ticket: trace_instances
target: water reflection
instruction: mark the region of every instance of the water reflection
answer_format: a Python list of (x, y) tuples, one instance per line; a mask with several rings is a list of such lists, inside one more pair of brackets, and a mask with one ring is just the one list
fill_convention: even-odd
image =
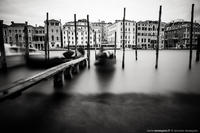
[(99, 82), (96, 82), (98, 87), (101, 92), (108, 92), (111, 87), (109, 86), (112, 84), (114, 75), (115, 75), (115, 66), (111, 65), (113, 66), (105, 66), (107, 67), (103, 66), (96, 66), (95, 72), (96, 76), (96, 80)]

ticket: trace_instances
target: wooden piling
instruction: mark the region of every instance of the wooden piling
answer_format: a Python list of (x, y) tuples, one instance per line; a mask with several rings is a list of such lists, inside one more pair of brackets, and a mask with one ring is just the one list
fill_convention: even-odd
[(96, 44), (97, 46), (96, 39), (96, 31), (94, 32), (95, 34), (94, 35), (94, 39), (95, 45), (94, 43), (95, 51), (95, 61), (96, 59)]
[(27, 61), (29, 57), (29, 44), (28, 31), (28, 22), (25, 22), (24, 32), (25, 44), (25, 57)]
[(67, 29), (67, 34), (68, 46), (68, 52), (70, 50), (69, 45), (70, 45), (69, 42), (70, 44), (69, 39), (69, 34)]
[(0, 50), (1, 54), (0, 59), (0, 64), (2, 68), (3, 72), (7, 72), (7, 69), (6, 56), (4, 44), (3, 29), (3, 20), (0, 20)]
[(47, 11), (46, 16), (46, 31), (45, 44), (45, 48), (44, 46), (45, 50), (45, 59), (46, 61), (49, 60), (49, 21), (48, 20), (49, 16)]
[(124, 12), (123, 21), (123, 52), (122, 65), (122, 69), (124, 69), (124, 65), (125, 55), (125, 16), (126, 8), (124, 8)]
[(88, 65), (88, 69), (90, 69), (90, 30), (89, 19), (89, 15), (87, 15), (87, 22), (88, 34), (87, 47), (87, 51)]
[(155, 67), (157, 70), (158, 66), (158, 62), (159, 50), (159, 45), (160, 31), (161, 18), (162, 10), (162, 6), (160, 6), (159, 13), (159, 19), (157, 33), (157, 40), (156, 53), (156, 63)]
[(136, 62), (138, 58), (137, 57), (137, 46), (138, 48), (137, 43), (138, 39), (137, 38), (138, 30), (137, 32), (138, 28), (137, 30), (137, 24), (136, 22), (136, 26), (135, 37), (135, 56)]
[(72, 79), (73, 77), (72, 71), (73, 67), (72, 66), (68, 68), (64, 71), (64, 75), (65, 79)]
[(193, 24), (194, 10), (194, 4), (192, 4), (191, 18), (190, 29), (190, 49), (189, 62), (189, 69), (191, 69), (192, 59), (192, 49), (193, 43), (192, 45), (193, 35)]
[(64, 47), (63, 42), (63, 34), (62, 27), (61, 18), (60, 21), (60, 35), (61, 47), (62, 49)]
[(116, 34), (117, 34), (115, 30), (115, 43), (114, 41), (115, 45), (114, 50), (114, 55), (116, 59)]
[(63, 72), (60, 72), (54, 75), (54, 88), (59, 88), (63, 86)]
[(80, 67), (78, 62), (75, 66), (74, 64), (74, 73), (76, 74), (80, 72)]
[(74, 35), (75, 39), (75, 56), (77, 56), (77, 31), (76, 18), (76, 14), (74, 14), (74, 24), (75, 28), (74, 26), (75, 30), (75, 37)]
[(199, 58), (200, 50), (200, 35), (198, 35), (197, 44), (196, 57), (196, 62), (199, 62)]

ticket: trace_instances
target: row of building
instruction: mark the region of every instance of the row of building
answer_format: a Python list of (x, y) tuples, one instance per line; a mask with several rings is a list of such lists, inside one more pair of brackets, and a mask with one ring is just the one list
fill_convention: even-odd
[[(125, 47), (130, 48), (135, 48), (137, 42), (138, 48), (147, 49), (152, 49), (156, 47), (157, 41), (157, 37), (158, 21), (140, 21), (138, 22), (129, 20), (125, 20)], [(105, 46), (110, 47), (114, 46), (115, 40), (115, 31), (116, 33), (116, 43), (118, 48), (122, 47), (123, 37), (123, 24), (122, 20), (117, 20), (113, 23), (107, 23), (104, 21), (90, 23), (90, 47), (101, 47), (101, 45)], [(189, 47), (190, 27), (190, 22), (180, 20), (167, 23), (161, 22), (160, 29), (159, 46), (161, 49), (168, 48), (185, 48)], [(75, 41), (75, 27), (73, 21), (66, 23), (62, 26), (60, 21), (52, 19), (49, 22), (48, 30), (49, 36), (49, 44), (50, 48), (65, 48), (69, 46), (74, 47), (76, 42)], [(4, 25), (4, 42), (13, 45), (24, 46), (24, 29), (25, 23), (17, 23), (11, 22), (11, 25)], [(47, 30), (47, 25), (45, 21), (45, 26), (34, 26), (28, 25), (29, 47), (34, 47), (43, 51), (44, 47), (45, 37)], [(77, 45), (80, 46), (86, 47), (88, 42), (87, 19), (81, 19), (76, 22), (77, 28)], [(197, 43), (197, 38), (200, 34), (200, 24), (195, 22), (193, 28), (193, 45), (195, 46)], [(136, 38), (136, 33), (137, 35), (137, 41)]]

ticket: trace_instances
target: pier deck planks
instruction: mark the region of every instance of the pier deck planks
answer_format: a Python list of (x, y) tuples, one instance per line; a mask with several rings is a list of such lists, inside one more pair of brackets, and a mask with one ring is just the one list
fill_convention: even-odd
[(82, 58), (75, 59), (65, 63), (59, 65), (48, 69), (42, 72), (28, 78), (20, 80), (20, 81), (10, 84), (7, 88), (0, 90), (0, 101), (7, 98), (17, 94), (21, 94), (21, 92), (38, 83), (44, 80), (54, 76), (56, 74), (63, 71), (71, 66), (73, 66), (78, 63), (83, 62), (81, 61), (87, 60), (87, 57), (80, 57)]

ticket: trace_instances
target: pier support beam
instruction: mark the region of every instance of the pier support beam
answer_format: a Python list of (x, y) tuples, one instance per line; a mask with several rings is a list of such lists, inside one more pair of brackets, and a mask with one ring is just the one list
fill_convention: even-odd
[(1, 51), (0, 60), (0, 64), (2, 68), (3, 72), (7, 72), (7, 69), (6, 56), (4, 44), (3, 29), (3, 20), (0, 20), (0, 53)]
[(65, 68), (64, 75), (65, 79), (72, 79), (73, 78), (72, 69), (74, 68), (70, 67), (66, 69)]
[(80, 63), (80, 67), (79, 65), (80, 69), (82, 69), (86, 67), (86, 60), (85, 60), (81, 62)]
[(76, 74), (80, 72), (79, 64), (78, 63), (74, 65), (74, 73)]
[(60, 72), (54, 75), (54, 88), (59, 88), (63, 86), (63, 72)]

